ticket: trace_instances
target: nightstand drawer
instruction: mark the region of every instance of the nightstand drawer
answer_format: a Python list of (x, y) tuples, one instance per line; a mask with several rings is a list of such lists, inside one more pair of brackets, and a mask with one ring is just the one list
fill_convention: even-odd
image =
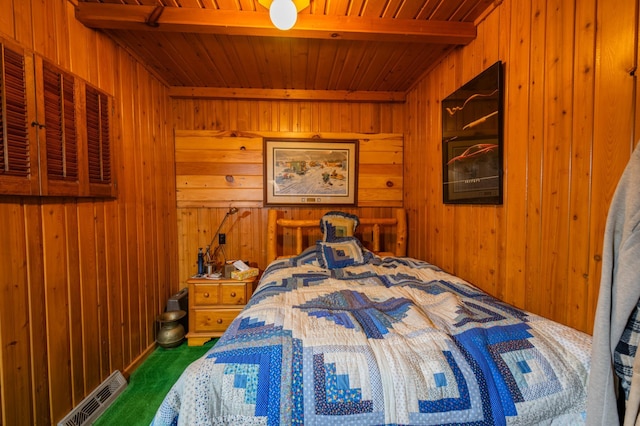
[(246, 292), (246, 286), (243, 282), (242, 284), (233, 285), (223, 284), (221, 286), (221, 303), (225, 305), (245, 305), (246, 303), (245, 290)]
[(194, 286), (194, 306), (200, 306), (215, 305), (220, 303), (219, 298), (219, 284), (199, 284)]
[(246, 285), (243, 283), (237, 284), (214, 283), (210, 284), (198, 284), (194, 286), (194, 307), (217, 305), (242, 305), (246, 304)]
[(241, 311), (241, 309), (226, 309), (222, 310), (205, 310), (201, 311), (197, 310), (193, 311), (196, 329), (200, 332), (216, 331), (221, 332), (225, 331), (230, 324), (238, 315)]

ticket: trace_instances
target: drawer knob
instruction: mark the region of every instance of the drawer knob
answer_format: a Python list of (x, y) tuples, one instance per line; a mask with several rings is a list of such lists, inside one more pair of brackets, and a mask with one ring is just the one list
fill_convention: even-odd
[(206, 292), (202, 295), (206, 298), (210, 297), (209, 296), (209, 293), (207, 292)]
[(220, 324), (224, 321), (220, 318), (218, 318), (216, 322), (219, 324)]
[(236, 292), (231, 292), (230, 295), (232, 297), (236, 297)]

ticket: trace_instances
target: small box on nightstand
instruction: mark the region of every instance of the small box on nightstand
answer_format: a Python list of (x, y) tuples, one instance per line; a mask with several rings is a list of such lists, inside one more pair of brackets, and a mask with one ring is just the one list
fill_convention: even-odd
[(239, 271), (241, 270), (236, 270), (231, 273), (231, 278), (239, 280), (244, 280), (251, 277), (257, 276), (259, 273), (259, 269), (254, 267), (245, 270)]

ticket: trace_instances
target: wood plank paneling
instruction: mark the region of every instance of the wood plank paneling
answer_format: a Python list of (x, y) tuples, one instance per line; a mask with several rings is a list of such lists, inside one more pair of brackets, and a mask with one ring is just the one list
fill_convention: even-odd
[(542, 149), (542, 173), (544, 177), (542, 183), (541, 235), (548, 237), (541, 239), (540, 265), (543, 265), (537, 286), (537, 291), (549, 294), (549, 300), (538, 306), (538, 312), (547, 317), (555, 317), (561, 322), (565, 322), (566, 309), (559, 309), (559, 305), (564, 305), (564, 296), (568, 290), (567, 280), (569, 245), (569, 218), (568, 205), (571, 152), (573, 109), (571, 104), (573, 91), (570, 87), (573, 75), (573, 25), (569, 26), (565, 22), (574, 22), (573, 6), (561, 1), (547, 1), (546, 30), (546, 43), (543, 61), (545, 78), (543, 93), (545, 104), (543, 120), (544, 126)]
[[(506, 0), (479, 24), (477, 40), (453, 52), (407, 94), (405, 138), (405, 188), (419, 188), (415, 191), (406, 190), (405, 200), (410, 231), (408, 254), (433, 262), (513, 304), (587, 332), (591, 331), (598, 291), (603, 232), (609, 204), (619, 177), (628, 160), (635, 142), (634, 129), (638, 127), (638, 99), (633, 97), (636, 83), (629, 73), (637, 64), (638, 37), (637, 2), (627, 0), (611, 5), (607, 2), (591, 0), (576, 6), (563, 2)], [(441, 201), (440, 102), (450, 92), (498, 59), (505, 63), (505, 200), (502, 206), (443, 205)], [(426, 159), (424, 168), (416, 167), (419, 159)], [(430, 117), (428, 126), (421, 122), (421, 117)]]
[[(527, 150), (522, 148), (528, 145), (528, 133), (521, 128), (522, 123), (527, 123), (529, 114), (528, 98), (529, 92), (529, 58), (531, 47), (530, 43), (532, 3), (520, 5), (519, 13), (505, 17), (505, 20), (510, 21), (510, 39), (518, 40), (518, 43), (511, 43), (504, 61), (510, 64), (519, 63), (519, 73), (506, 73), (505, 78), (506, 91), (504, 100), (505, 110), (504, 140), (509, 142), (504, 145), (504, 156), (510, 160), (505, 169), (504, 193), (509, 194), (517, 189), (526, 187), (527, 177)], [(527, 193), (517, 197), (510, 197), (504, 207), (502, 227), (498, 231), (503, 237), (499, 238), (504, 248), (501, 252), (501, 265), (504, 269), (500, 293), (503, 301), (519, 306), (525, 306), (525, 292), (518, 289), (516, 285), (525, 281), (527, 246), (518, 239), (526, 233), (526, 221), (521, 219), (526, 216)]]
[[(29, 356), (31, 351), (28, 328), (23, 325), (29, 323), (28, 296), (28, 288), (22, 284), (28, 274), (25, 262), (15, 253), (26, 253), (27, 243), (24, 238), (24, 224), (21, 207), (18, 203), (0, 203), (0, 215), (3, 219), (0, 223), (0, 234), (5, 242), (0, 248), (0, 256), (4, 261), (2, 270), (5, 277), (0, 284), (0, 337), (2, 341), (0, 348), (0, 370), (4, 379), (0, 391), (3, 400), (11, 399), (15, 396), (29, 400), (32, 392), (32, 375)], [(21, 411), (25, 406), (16, 404), (3, 410), (3, 424), (18, 424), (23, 421), (28, 422), (33, 422), (33, 414), (31, 410)]]
[[(599, 60), (595, 64), (594, 115), (592, 163), (591, 177), (594, 188), (590, 194), (591, 225), (590, 230), (589, 277), (593, 277), (593, 282), (598, 283), (600, 279), (602, 250), (605, 221), (596, 216), (594, 221), (593, 211), (603, 215), (610, 204), (618, 180), (637, 141), (634, 137), (633, 130), (639, 128), (640, 122), (633, 120), (639, 116), (634, 111), (640, 110), (638, 99), (633, 99), (633, 93), (638, 91), (637, 78), (630, 75), (630, 70), (638, 68), (637, 46), (640, 35), (638, 16), (640, 6), (635, 0), (625, 0), (602, 7), (597, 6), (596, 54)], [(588, 290), (589, 313), (593, 316), (596, 307), (598, 287), (590, 286)]]
[[(234, 206), (240, 208), (240, 212), (225, 222), (221, 232), (227, 234), (226, 258), (248, 260), (262, 268), (266, 267), (266, 250), (264, 246), (266, 227), (266, 211), (263, 207), (263, 138), (342, 139), (356, 139), (360, 140), (358, 204), (361, 208), (352, 211), (365, 211), (370, 207), (383, 207), (381, 214), (392, 214), (391, 207), (402, 206), (404, 193), (403, 179), (404, 159), (401, 129), (403, 105), (394, 104), (339, 103), (331, 102), (218, 100), (196, 99), (173, 99), (173, 110), (176, 133), (176, 186), (177, 190), (180, 282), (183, 287), (187, 278), (195, 273), (198, 248), (207, 246), (229, 207)], [(302, 208), (291, 206), (283, 209), (319, 218), (330, 206)]]
[(263, 138), (340, 139), (357, 139), (359, 143), (358, 166), (358, 205), (365, 206), (385, 205), (398, 207), (402, 206), (403, 188), (402, 172), (403, 168), (402, 134), (369, 133), (365, 134), (349, 132), (345, 133), (270, 132), (210, 131), (176, 130), (176, 183), (178, 207), (219, 207), (231, 205), (247, 207), (258, 207), (263, 205)]
[[(32, 388), (31, 399), (16, 395), (16, 401), (20, 401), (20, 408), (24, 413), (33, 412), (33, 424), (48, 424), (52, 423), (48, 401), (51, 390), (48, 385), (49, 370), (48, 365), (49, 354), (46, 349), (47, 330), (46, 307), (45, 285), (44, 278), (45, 272), (43, 255), (43, 229), (42, 210), (38, 201), (34, 199), (21, 200), (23, 217), (11, 222), (16, 226), (20, 225), (24, 230), (24, 237), (27, 243), (25, 248), (24, 257), (27, 261), (28, 275), (21, 284), (27, 285), (29, 292), (28, 301), (29, 305), (30, 343), (31, 348), (38, 348), (38, 350), (30, 349), (30, 356), (32, 363)], [(18, 251), (18, 256), (22, 252)]]
[(45, 57), (49, 58), (56, 63), (58, 46), (56, 42), (55, 33), (55, 27), (57, 20), (61, 18), (55, 14), (55, 3), (65, 3), (60, 1), (55, 2), (44, 2), (36, 0), (30, 0), (31, 6), (30, 13), (30, 17), (33, 24), (33, 46), (28, 46)]
[(594, 69), (591, 65), (595, 44), (596, 0), (576, 3), (575, 17), (574, 68), (573, 72), (574, 86), (572, 104), (575, 118), (572, 123), (571, 172), (569, 184), (569, 234), (571, 243), (568, 254), (568, 282), (575, 284), (562, 302), (567, 306), (566, 322), (573, 324), (577, 329), (590, 330), (593, 312), (589, 309), (589, 289), (594, 289), (598, 278), (589, 274), (590, 203), (583, 199), (583, 194), (590, 193), (591, 177), (591, 160), (593, 153), (593, 141), (591, 134), (594, 124)]
[[(72, 250), (68, 251), (69, 265), (67, 285), (68, 297), (68, 305), (80, 308), (69, 310), (70, 343), (72, 391), (74, 405), (83, 399), (86, 394), (85, 383), (95, 385), (99, 382), (99, 369), (86, 371), (92, 377), (85, 377), (84, 360), (84, 352), (95, 353), (97, 347), (95, 334), (84, 335), (84, 320), (91, 324), (96, 322), (92, 320), (96, 312), (95, 308), (85, 301), (95, 290), (95, 280), (91, 280), (91, 270), (95, 268), (95, 259), (86, 259), (81, 255), (92, 253), (93, 249), (87, 249), (87, 245), (96, 244), (93, 236), (87, 228), (93, 224), (89, 222), (78, 222), (78, 215), (86, 215), (86, 204), (76, 205), (69, 203), (65, 211), (65, 225), (70, 245), (79, 244), (81, 248), (77, 251)], [(74, 283), (85, 282), (85, 286), (76, 291)], [(92, 330), (91, 326), (86, 330)]]
[(114, 97), (112, 142), (118, 194), (114, 199), (90, 199), (23, 197), (0, 197), (0, 272), (0, 409), (0, 425), (54, 425), (115, 369), (126, 371), (155, 346), (155, 317), (165, 309), (166, 300), (178, 290), (178, 269), (173, 135), (171, 131), (170, 102), (167, 88), (105, 35), (86, 28), (75, 20), (73, 3), (66, 0), (44, 1), (9, 1), (0, 20), (0, 33), (26, 49)]
[[(9, 425), (54, 424), (114, 369), (129, 370), (154, 346), (155, 317), (194, 270), (197, 248), (206, 246), (225, 214), (239, 187), (250, 194), (221, 230), (227, 234), (226, 257), (246, 259), (264, 268), (266, 209), (262, 207), (261, 170), (260, 143), (238, 156), (238, 139), (226, 138), (223, 149), (234, 155), (215, 154), (218, 163), (199, 159), (184, 163), (170, 128), (191, 131), (243, 132), (269, 136), (403, 134), (401, 139), (362, 138), (361, 183), (362, 206), (347, 211), (364, 216), (391, 216), (390, 203), (404, 204), (409, 214), (408, 254), (434, 263), (517, 305), (589, 332), (597, 298), (606, 212), (618, 179), (637, 140), (640, 127), (640, 95), (631, 72), (637, 65), (638, 47), (637, 1), (589, 0), (571, 8), (564, 2), (505, 0), (479, 24), (477, 39), (464, 48), (454, 50), (407, 93), (407, 104), (328, 101), (169, 99), (167, 88), (144, 67), (104, 35), (87, 29), (74, 20), (73, 1), (3, 1), (5, 12), (0, 20), (0, 34), (114, 96), (114, 154), (119, 196), (115, 199), (81, 200), (62, 198), (0, 197), (0, 292), (0, 423)], [(499, 58), (506, 63), (505, 202), (502, 206), (458, 206), (442, 204), (440, 100)], [(216, 206), (176, 208), (179, 191), (195, 185), (214, 194)], [(326, 209), (286, 207), (286, 217), (318, 219)], [(355, 65), (381, 58), (363, 54), (347, 58)], [(326, 74), (325, 86), (344, 84), (343, 76)], [(311, 68), (304, 84), (316, 84), (320, 78)], [(327, 51), (311, 49), (320, 64)], [(223, 179), (228, 174), (234, 175), (233, 186)]]
[(42, 251), (45, 273), (45, 289), (47, 332), (46, 348), (48, 355), (48, 362), (50, 397), (50, 414), (52, 419), (61, 419), (72, 406), (72, 384), (70, 350), (69, 306), (68, 302), (69, 292), (67, 285), (68, 260), (67, 251), (67, 234), (65, 230), (65, 205), (61, 203), (47, 204), (42, 205), (43, 237), (44, 245)]
[[(15, 31), (13, 20), (13, 14), (8, 13), (0, 14), (0, 28), (4, 29), (5, 34), (13, 34)], [(0, 0), (0, 10), (9, 10), (13, 5), (13, 0)]]

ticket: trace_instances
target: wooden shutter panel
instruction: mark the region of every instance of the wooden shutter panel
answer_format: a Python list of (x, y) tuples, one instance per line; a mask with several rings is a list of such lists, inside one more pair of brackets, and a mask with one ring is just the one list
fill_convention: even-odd
[(117, 195), (113, 170), (111, 130), (110, 116), (113, 102), (110, 96), (31, 53), (19, 47), (7, 49), (4, 40), (0, 39), (0, 194), (15, 195), (30, 195), (112, 197)]
[(112, 179), (111, 147), (109, 115), (109, 99), (107, 95), (92, 87), (86, 85), (86, 100), (85, 104), (86, 112), (87, 143), (90, 192), (91, 195), (111, 195)]
[(47, 180), (57, 180), (74, 182), (78, 180), (78, 151), (76, 129), (74, 91), (74, 78), (68, 74), (53, 68), (45, 62), (43, 68), (44, 108), (46, 142)]
[(28, 93), (32, 88), (27, 87), (27, 76), (26, 71), (32, 62), (27, 63), (24, 53), (13, 51), (0, 43), (0, 193), (5, 194), (28, 195), (38, 193), (37, 153), (37, 147), (34, 141), (34, 132), (29, 125)]
[(109, 104), (107, 96), (101, 93), (100, 100), (101, 131), (102, 161), (102, 167), (103, 171), (102, 182), (112, 184), (111, 172), (111, 146), (110, 133), (109, 110)]
[(0, 153), (0, 160), (4, 166), (0, 172), (10, 175), (28, 177), (30, 172), (29, 146), (26, 101), (26, 91), (24, 69), (24, 60), (22, 55), (7, 49), (3, 49), (2, 61), (3, 69), (2, 81), (3, 99), (0, 115), (3, 125), (2, 139), (4, 147)]

